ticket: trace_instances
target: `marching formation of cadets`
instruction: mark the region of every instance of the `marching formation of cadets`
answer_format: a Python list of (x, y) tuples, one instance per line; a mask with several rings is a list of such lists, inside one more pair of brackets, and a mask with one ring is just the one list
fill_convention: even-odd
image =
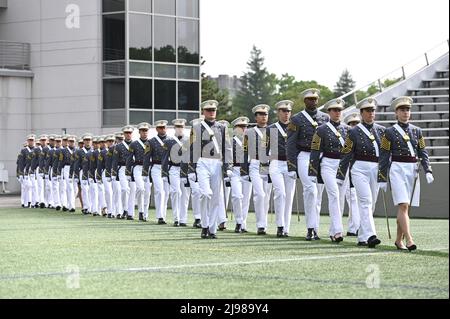
[(297, 193), (296, 180), (300, 178), (303, 188), (303, 200), (307, 227), (306, 241), (318, 240), (322, 192), (327, 192), (331, 221), (329, 235), (332, 242), (338, 243), (344, 240), (343, 211), (346, 200), (349, 206), (348, 237), (356, 237), (358, 245), (373, 248), (380, 244), (376, 231), (373, 216), (380, 188), (386, 192), (389, 180), (394, 203), (398, 208), (396, 247), (400, 250), (413, 250), (417, 249), (410, 231), (408, 214), (410, 206), (419, 206), (420, 190), (419, 170), (422, 165), (428, 184), (434, 181), (424, 139), (419, 128), (409, 123), (413, 101), (410, 97), (401, 97), (392, 102), (399, 123), (387, 129), (375, 123), (376, 99), (367, 98), (357, 105), (358, 112), (340, 118), (346, 103), (340, 99), (331, 100), (324, 106), (325, 113), (317, 110), (320, 93), (318, 89), (309, 89), (302, 93), (307, 109), (292, 116), (293, 101), (281, 101), (275, 105), (278, 119), (273, 125), (268, 125), (271, 106), (259, 104), (252, 109), (256, 126), (250, 128), (250, 119), (241, 116), (231, 123), (232, 133), (228, 121), (216, 121), (218, 101), (207, 101), (202, 104), (202, 117), (191, 122), (191, 136), (185, 136), (186, 120), (178, 119), (172, 122), (176, 132), (171, 138), (167, 134), (167, 120), (154, 123), (157, 135), (149, 140), (150, 123), (141, 123), (137, 127), (140, 137), (132, 141), (133, 126), (125, 126), (120, 133), (96, 137), (88, 133), (78, 139), (74, 136), (41, 135), (36, 142), (36, 135), (29, 135), (17, 161), (17, 176), (22, 188), (22, 208), (49, 208), (75, 213), (75, 199), (79, 196), (83, 214), (119, 219), (134, 220), (136, 206), (139, 221), (148, 222), (151, 193), (153, 185), (157, 224), (167, 224), (167, 205), (170, 197), (174, 227), (187, 227), (190, 196), (195, 221), (193, 227), (201, 229), (201, 238), (215, 239), (217, 231), (226, 229), (228, 201), (231, 193), (231, 209), (236, 222), (235, 233), (247, 233), (247, 219), (252, 193), (256, 219), (257, 235), (265, 235), (268, 227), (267, 219), (272, 195), (277, 227), (277, 238), (289, 237), (294, 197)]

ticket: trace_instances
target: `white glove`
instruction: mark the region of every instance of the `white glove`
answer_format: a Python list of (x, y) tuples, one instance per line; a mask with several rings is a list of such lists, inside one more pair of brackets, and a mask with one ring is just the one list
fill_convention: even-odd
[(107, 177), (106, 180), (108, 183), (111, 183), (112, 181), (111, 177)]
[[(94, 182), (95, 181), (91, 178), (88, 179), (89, 183), (89, 184), (93, 184)], [(58, 177), (59, 179), (59, 176)]]
[(22, 176), (18, 176), (17, 179), (19, 183), (22, 183), (23, 179), (23, 177)]
[(250, 181), (250, 177), (247, 175), (245, 176), (241, 176), (241, 181), (245, 182), (249, 182)]
[(150, 180), (149, 176), (144, 176), (144, 181), (145, 183), (149, 183), (150, 181)]
[(169, 181), (169, 180), (167, 176), (163, 176), (165, 177), (162, 177), (162, 179), (164, 183), (168, 183)]
[(71, 178), (69, 178), (69, 183), (73, 183), (73, 179)]
[(29, 180), (29, 176), (27, 175), (25, 175), (24, 178), (25, 181), (28, 181)]
[(191, 182), (195, 182), (196, 180), (196, 174), (194, 173), (190, 173), (188, 176), (188, 177)]
[(229, 177), (225, 177), (224, 180), (225, 183), (230, 183), (231, 182), (231, 178)]
[(345, 181), (340, 179), (336, 179), (338, 185), (341, 186), (343, 185)]
[(182, 179), (181, 177), (181, 183), (184, 185), (188, 184), (188, 178), (183, 177)]
[(427, 182), (428, 184), (432, 184), (434, 181), (435, 180), (433, 174), (431, 173), (427, 173), (426, 176)]
[(379, 184), (379, 188), (385, 192), (387, 192), (387, 184), (386, 182), (382, 182), (380, 183)]
[(79, 179), (77, 178), (75, 178), (74, 181), (77, 185), (79, 183)]
[(293, 171), (292, 171), (288, 173), (288, 176), (292, 179), (296, 180), (297, 178), (297, 172)]
[(318, 181), (317, 177), (313, 176), (308, 177), (310, 178), (311, 182), (313, 182), (315, 184), (319, 183), (318, 182)]
[(227, 169), (226, 174), (228, 177), (228, 178), (232, 178), (234, 175), (233, 171), (229, 170), (228, 171)]
[(262, 180), (265, 182), (267, 182), (269, 179), (269, 175), (260, 175)]
[(42, 178), (44, 178), (44, 174), (43, 173), (39, 173), (39, 176)]
[(131, 176), (126, 176), (127, 181), (130, 182), (131, 182), (132, 179)]
[(36, 179), (36, 175), (34, 174), (30, 174), (30, 179), (33, 179), (31, 180)]
[(47, 180), (49, 180), (49, 176), (47, 173), (45, 176), (44, 174), (44, 179)]

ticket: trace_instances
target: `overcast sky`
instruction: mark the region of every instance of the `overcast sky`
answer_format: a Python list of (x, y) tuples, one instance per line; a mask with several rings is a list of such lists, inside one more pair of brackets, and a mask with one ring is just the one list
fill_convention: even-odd
[(215, 77), (220, 74), (241, 75), (245, 70), (253, 43), (262, 49), (269, 71), (277, 74), (290, 73), (300, 80), (315, 80), (332, 88), (344, 69), (348, 68), (359, 87), (399, 67), (439, 44), (447, 40), (449, 36), (449, 0), (443, 0), (313, 0), (201, 0), (201, 54), (207, 62), (202, 71)]

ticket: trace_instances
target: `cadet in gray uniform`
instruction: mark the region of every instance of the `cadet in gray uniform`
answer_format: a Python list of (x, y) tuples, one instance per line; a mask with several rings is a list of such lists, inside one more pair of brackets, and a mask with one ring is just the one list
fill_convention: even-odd
[[(167, 121), (156, 121), (155, 125), (158, 135), (149, 140), (145, 144), (146, 148), (145, 152), (143, 170), (142, 176), (143, 175), (147, 183), (153, 182), (154, 188), (154, 193), (156, 212), (156, 216), (159, 225), (163, 225), (167, 224), (166, 220), (168, 197), (169, 199), (169, 185), (167, 179), (163, 179), (162, 170), (162, 162), (168, 151), (166, 144), (165, 144), (168, 138), (166, 133)], [(146, 196), (150, 196), (149, 192)]]
[(89, 171), (88, 176), (89, 184), (90, 212), (92, 212), (94, 217), (100, 216), (99, 204), (98, 191), (98, 184), (96, 178), (96, 173), (98, 157), (99, 151), (98, 152), (99, 144), (99, 136), (93, 138), (93, 146), (89, 152), (88, 151), (87, 156), (89, 163), (88, 169)]
[(68, 211), (68, 209), (70, 213), (75, 213), (75, 198), (73, 181), (70, 177), (70, 172), (72, 163), (73, 155), (75, 151), (75, 137), (70, 135), (67, 139), (68, 145), (61, 150), (60, 155), (59, 165), (59, 169), (61, 173), (61, 183), (65, 183), (64, 189), (66, 193), (66, 200), (67, 206), (63, 207), (63, 211)]
[[(386, 129), (381, 142), (381, 151), (378, 180), (385, 188), (389, 177), (394, 205), (398, 206), (397, 223), (397, 236), (395, 244), (399, 250), (406, 250), (413, 251), (417, 249), (410, 231), (409, 215), (409, 206), (419, 207), (420, 201), (420, 184), (418, 158), (426, 174), (427, 182), (430, 184), (434, 182), (433, 172), (430, 163), (425, 141), (421, 129), (409, 123), (413, 102), (412, 98), (404, 96), (396, 99), (392, 102), (392, 107), (395, 111), (398, 123), (392, 127)], [(403, 241), (404, 237), (406, 240), (406, 246)]]
[(301, 93), (306, 106), (305, 110), (297, 114), (291, 118), (291, 122), (288, 127), (288, 131), (287, 154), (290, 177), (294, 179), (299, 176), (303, 186), (303, 191), (304, 207), (308, 232), (307, 230), (306, 241), (316, 240), (320, 240), (318, 235), (320, 212), (323, 185), (319, 185), (313, 182), (309, 176), (309, 167), (312, 139), (318, 127), (323, 124), (329, 121), (328, 115), (322, 112), (317, 110), (320, 95), (320, 91), (316, 89), (309, 89)]
[(46, 161), (46, 157), (47, 153), (49, 150), (48, 143), (48, 139), (49, 139), (47, 135), (41, 135), (40, 139), (41, 143), (41, 150), (39, 154), (38, 165), (38, 169), (39, 171), (37, 177), (38, 178), (39, 196), (40, 208), (43, 209), (47, 207), (47, 202), (45, 173)]
[(35, 142), (36, 136), (33, 134), (27, 136), (27, 145), (21, 152), (22, 155), (19, 162), (20, 172), (23, 176), (24, 190), (25, 194), (24, 199), (25, 203), (25, 207), (31, 208), (32, 202), (32, 184), (30, 180), (29, 170), (31, 166), (32, 157), (35, 146)]
[(82, 202), (83, 207), (81, 212), (85, 215), (92, 214), (89, 210), (90, 206), (89, 187), (89, 181), (88, 177), (89, 169), (89, 159), (87, 155), (91, 149), (91, 145), (93, 137), (92, 134), (86, 133), (88, 134), (84, 134), (82, 138), (85, 145), (75, 153), (74, 174), (74, 180), (76, 183), (81, 182)]
[(52, 169), (52, 185), (54, 201), (55, 206), (57, 211), (60, 211), (62, 207), (61, 206), (61, 197), (59, 185), (61, 178), (60, 179), (59, 166), (59, 155), (61, 150), (62, 138), (61, 136), (57, 136), (55, 139), (56, 143), (55, 148), (53, 152)]
[(345, 101), (341, 99), (334, 99), (325, 104), (324, 108), (328, 113), (330, 117), (330, 121), (320, 126), (313, 137), (310, 161), (309, 175), (314, 183), (324, 183), (328, 195), (329, 211), (331, 219), (329, 234), (332, 241), (339, 243), (343, 241), (343, 229), (342, 218), (345, 201), (345, 194), (350, 182), (347, 176), (346, 182), (340, 186), (337, 183), (336, 177), (341, 157), (341, 151), (345, 144), (345, 141), (349, 127), (341, 122), (341, 113), (345, 106)]
[(56, 136), (54, 135), (50, 135), (49, 138), (49, 143), (47, 152), (45, 147), (43, 152), (46, 152), (44, 173), (45, 185), (46, 203), (48, 204), (47, 208), (53, 209), (54, 207), (53, 187), (52, 186), (53, 182), (52, 181), (52, 168), (53, 156), (55, 145), (55, 140)]
[(378, 178), (378, 165), (380, 153), (381, 137), (384, 133), (385, 128), (375, 123), (375, 113), (378, 103), (374, 98), (367, 98), (359, 103), (357, 107), (360, 111), (362, 119), (362, 123), (349, 131), (345, 144), (337, 175), (339, 185), (344, 184), (349, 166), (351, 166), (351, 171), (352, 181), (355, 187), (357, 195), (361, 220), (361, 224), (358, 236), (358, 245), (374, 248), (382, 242), (377, 238), (373, 216), (379, 191)]
[[(139, 216), (139, 221), (147, 221), (149, 208), (150, 194), (151, 189), (149, 183), (145, 183), (142, 173), (144, 161), (145, 148), (145, 144), (148, 140), (148, 132), (151, 126), (147, 123), (142, 123), (137, 126), (138, 131), (139, 129), (140, 138), (130, 144), (129, 149), (130, 155), (126, 162), (126, 175), (130, 177), (133, 173), (135, 179), (136, 187), (136, 194)], [(132, 221), (134, 218), (133, 214), (127, 218)]]

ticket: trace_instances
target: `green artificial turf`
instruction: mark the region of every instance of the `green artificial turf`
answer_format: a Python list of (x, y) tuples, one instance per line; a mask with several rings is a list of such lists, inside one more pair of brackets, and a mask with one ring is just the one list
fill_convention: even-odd
[[(304, 216), (298, 224), (297, 216), (293, 217), (290, 238), (279, 239), (274, 236), (276, 229), (273, 216), (269, 217), (270, 224), (268, 237), (257, 236), (253, 233), (237, 234), (233, 232), (235, 222), (229, 221), (227, 231), (218, 233), (218, 240), (200, 240), (200, 230), (191, 228), (175, 228), (170, 225), (158, 226), (154, 221), (146, 224), (135, 221), (114, 220), (77, 214), (73, 215), (52, 210), (18, 209), (0, 209), (0, 298), (173, 298), (182, 299), (205, 298), (281, 298), (285, 299), (316, 298), (449, 298), (449, 227), (448, 220), (412, 220), (412, 228), (419, 250), (413, 253), (396, 251), (391, 240), (387, 240), (386, 219), (375, 220), (382, 245), (375, 250), (356, 247), (356, 238), (347, 238), (339, 245), (331, 243), (327, 236), (329, 218), (321, 217), (321, 242), (305, 242)], [(250, 214), (248, 225), (249, 231), (255, 231), (254, 214)], [(395, 221), (391, 220), (391, 228), (395, 229)]]

